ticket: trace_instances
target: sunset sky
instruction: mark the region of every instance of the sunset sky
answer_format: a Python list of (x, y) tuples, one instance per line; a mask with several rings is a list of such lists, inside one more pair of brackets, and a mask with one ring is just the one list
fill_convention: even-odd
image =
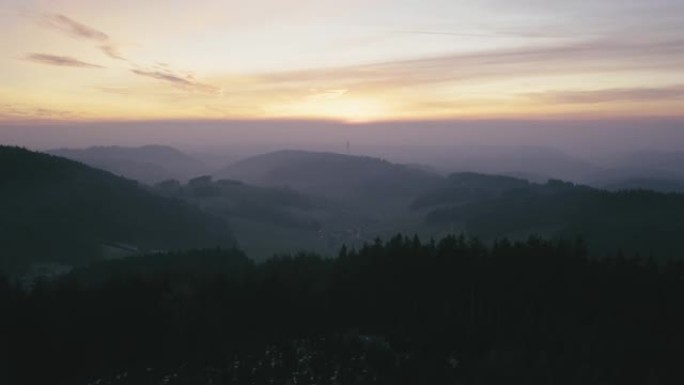
[(73, 0), (0, 0), (0, 121), (102, 121), (180, 119), (328, 119), (346, 122), (364, 122), (421, 119), (680, 117), (684, 116), (684, 0), (584, 0), (568, 1), (498, 0), (466, 1), (444, 0), (302, 0), (198, 1), (124, 0), (113, 1)]

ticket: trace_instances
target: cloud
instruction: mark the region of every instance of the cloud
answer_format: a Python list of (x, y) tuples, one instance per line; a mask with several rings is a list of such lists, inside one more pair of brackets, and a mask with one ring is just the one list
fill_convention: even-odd
[[(213, 94), (221, 94), (223, 89), (196, 80), (193, 73), (186, 71), (173, 71), (168, 64), (159, 63), (149, 68), (145, 68), (128, 59), (121, 54), (119, 47), (106, 33), (61, 14), (46, 14), (41, 19), (42, 24), (48, 27), (61, 32), (71, 37), (96, 42), (99, 50), (109, 58), (127, 61), (131, 67), (130, 71), (134, 74), (162, 81), (178, 88), (198, 93)], [(84, 62), (70, 57), (40, 54), (31, 54), (26, 59), (35, 62), (54, 65), (78, 67), (101, 67), (101, 66)]]
[(266, 83), (313, 88), (323, 83), (336, 88), (383, 87), (408, 87), (439, 83), (452, 83), (502, 79), (510, 79), (518, 77), (611, 72), (632, 71), (678, 70), (684, 58), (684, 39), (665, 40), (635, 39), (596, 39), (587, 41), (529, 46), (504, 50), (500, 49), (473, 53), (461, 53), (396, 61), (322, 69), (313, 69), (262, 74), (260, 80)]
[(95, 86), (97, 87), (93, 87), (93, 88), (102, 92), (111, 94), (120, 95), (130, 95), (135, 93), (132, 89), (125, 87), (119, 87), (99, 86)]
[(217, 87), (197, 81), (192, 74), (179, 75), (168, 70), (162, 70), (158, 69), (150, 70), (132, 69), (131, 72), (137, 75), (162, 81), (183, 89), (201, 93), (214, 94), (221, 94), (222, 90), (220, 87)]
[(119, 50), (119, 48), (115, 45), (111, 43), (107, 43), (107, 44), (100, 45), (99, 48), (103, 53), (111, 58), (121, 60), (126, 60), (122, 55)]
[(25, 56), (24, 59), (25, 60), (36, 63), (57, 66), (69, 67), (86, 68), (104, 68), (102, 66), (85, 62), (71, 57), (47, 54), (32, 53)]
[(525, 95), (536, 100), (540, 100), (546, 102), (564, 104), (592, 104), (613, 102), (620, 101), (638, 101), (643, 102), (654, 101), (677, 100), (684, 99), (684, 85), (655, 88), (622, 88), (586, 91), (552, 91), (540, 93), (531, 93)]
[(402, 34), (424, 35), (443, 36), (464, 37), (469, 38), (473, 37), (480, 38), (497, 38), (509, 36), (541, 38), (541, 37), (546, 38), (550, 37), (549, 35), (529, 33), (510, 30), (508, 31), (498, 31), (496, 30), (484, 32), (462, 31), (449, 31), (427, 30), (401, 30), (396, 32)]
[(60, 31), (72, 37), (92, 40), (100, 42), (108, 42), (111, 38), (105, 33), (76, 21), (62, 14), (49, 14), (44, 16), (42, 20), (45, 25)]
[(311, 101), (315, 101), (336, 99), (343, 96), (348, 93), (348, 89), (332, 89), (326, 90), (310, 89), (310, 95), (307, 96), (307, 100)]
[(79, 115), (73, 111), (61, 110), (12, 104), (0, 104), (0, 117), (14, 119), (68, 119), (78, 117)]
[(42, 24), (48, 27), (61, 32), (73, 38), (88, 40), (98, 43), (98, 48), (108, 57), (119, 60), (126, 60), (120, 52), (117, 44), (113, 42), (109, 35), (101, 31), (77, 21), (62, 14), (48, 14), (43, 16), (41, 20)]

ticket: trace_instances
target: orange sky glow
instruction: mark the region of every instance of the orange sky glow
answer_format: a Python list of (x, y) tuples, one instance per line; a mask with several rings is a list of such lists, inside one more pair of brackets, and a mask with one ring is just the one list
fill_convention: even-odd
[(485, 0), (464, 3), (446, 0), (312, 1), (257, 0), (248, 2), (210, 0), (201, 2), (171, 1), (0, 0), (0, 122), (191, 119), (328, 119), (352, 123), (411, 119), (683, 117), (684, 111), (684, 2), (672, 0), (635, 1), (524, 1)]

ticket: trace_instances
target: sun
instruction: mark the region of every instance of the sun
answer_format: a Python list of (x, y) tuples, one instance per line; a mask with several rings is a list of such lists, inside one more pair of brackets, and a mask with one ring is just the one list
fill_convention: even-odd
[(343, 97), (328, 99), (309, 99), (299, 102), (281, 106), (277, 108), (276, 114), (286, 117), (308, 118), (321, 119), (330, 119), (342, 121), (350, 123), (361, 123), (381, 120), (386, 119), (391, 116), (388, 106), (383, 102), (377, 99), (365, 97), (353, 97), (346, 95)]

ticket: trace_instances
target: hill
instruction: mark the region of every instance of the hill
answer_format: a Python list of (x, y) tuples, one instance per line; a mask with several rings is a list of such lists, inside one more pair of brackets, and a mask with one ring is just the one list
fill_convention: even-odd
[(76, 265), (106, 256), (110, 252), (130, 252), (159, 249), (165, 250), (234, 245), (234, 241), (225, 222), (177, 200), (160, 197), (144, 189), (136, 182), (115, 176), (108, 172), (95, 169), (67, 159), (13, 147), (0, 146), (0, 213), (0, 270), (15, 272), (24, 270), (33, 263), (42, 262)]
[(668, 194), (642, 190), (630, 190), (611, 192), (555, 180), (540, 184), (505, 177), (468, 174), (454, 174), (448, 178), (449, 184), (415, 200), (412, 206), (415, 210), (423, 210), (427, 222), (434, 226), (451, 228), (455, 227), (483, 237), (524, 236), (535, 233), (547, 236), (584, 237), (592, 248), (600, 253), (615, 253), (618, 249), (664, 258), (680, 258), (684, 253), (684, 247), (677, 236), (684, 230), (684, 194)]
[(486, 174), (509, 175), (524, 175), (526, 180), (545, 181), (551, 177), (560, 179), (576, 181), (584, 181), (586, 177), (600, 171), (601, 167), (592, 163), (568, 154), (556, 148), (539, 146), (499, 145), (439, 145), (433, 146), (408, 145), (404, 146), (380, 146), (364, 148), (367, 153), (401, 163), (415, 162), (431, 166), (446, 174), (454, 172), (476, 172)]
[(78, 161), (93, 167), (103, 169), (118, 175), (146, 183), (153, 183), (172, 178), (184, 180), (201, 174), (205, 171), (206, 167), (202, 162), (172, 147), (156, 145), (150, 145), (139, 147), (122, 147), (118, 146), (94, 147), (83, 149), (57, 149), (48, 151), (48, 153)]
[(325, 253), (336, 253), (343, 244), (355, 241), (354, 236), (357, 232), (347, 230), (360, 228), (368, 219), (366, 215), (360, 211), (322, 197), (304, 193), (287, 188), (257, 186), (230, 179), (213, 180), (211, 176), (196, 177), (184, 184), (174, 180), (164, 181), (153, 186), (153, 191), (165, 196), (180, 199), (197, 206), (206, 211), (221, 217), (230, 224), (240, 246), (254, 259), (261, 260), (269, 257), (276, 253), (314, 250)]
[(333, 153), (298, 151), (287, 150), (269, 153), (245, 159), (230, 165), (217, 173), (215, 177), (235, 179), (258, 185), (273, 186), (286, 186), (299, 191), (320, 195), (345, 202), (363, 206), (377, 207), (377, 203), (387, 204), (391, 201), (401, 201), (438, 185), (442, 179), (431, 173), (376, 158), (346, 155)]
[(611, 167), (590, 175), (585, 181), (593, 186), (610, 190), (639, 189), (645, 189), (663, 192), (684, 192), (684, 152), (639, 151), (627, 154), (614, 160)]

